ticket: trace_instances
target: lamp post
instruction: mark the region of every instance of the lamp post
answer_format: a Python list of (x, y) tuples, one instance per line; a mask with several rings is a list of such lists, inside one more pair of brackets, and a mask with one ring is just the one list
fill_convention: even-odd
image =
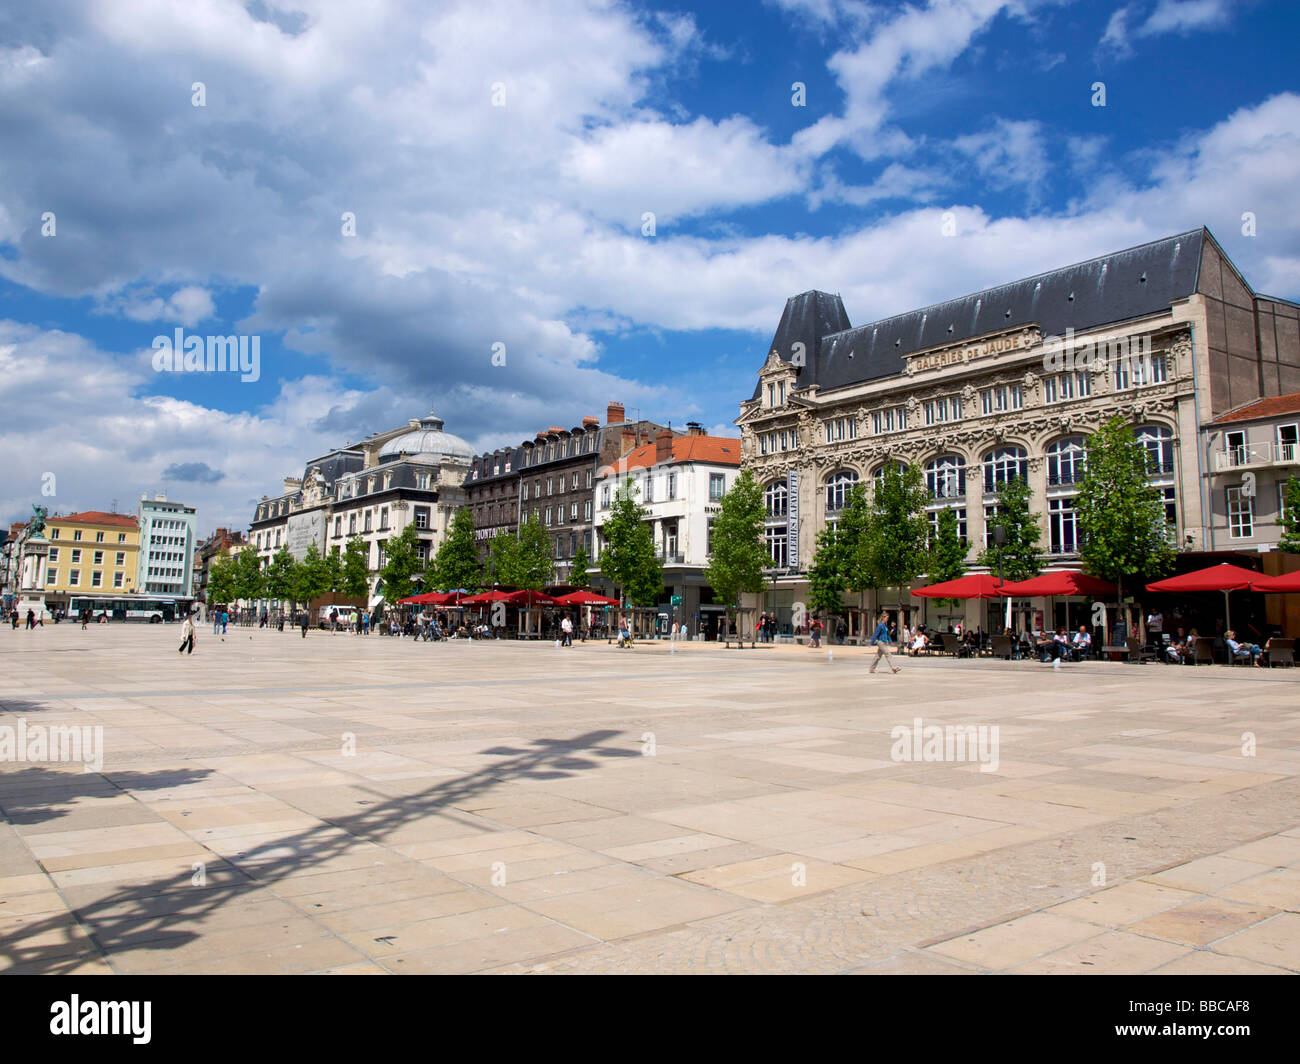
[[(998, 569), (998, 585), (1000, 590), (1003, 583), (1003, 570), (1002, 549), (1006, 541), (1006, 530), (1004, 525), (1000, 523), (993, 527), (993, 540), (996, 550)], [(1007, 598), (1006, 602), (1005, 621), (1004, 628), (1011, 628), (1011, 599)]]

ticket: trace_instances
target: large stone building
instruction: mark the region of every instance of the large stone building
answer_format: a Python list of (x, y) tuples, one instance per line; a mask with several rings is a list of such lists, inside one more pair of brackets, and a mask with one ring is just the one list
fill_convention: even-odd
[(54, 516), (47, 517), (45, 535), (50, 542), (45, 573), (46, 604), (52, 608), (67, 608), (71, 595), (98, 592), (108, 595), (129, 593), (137, 590), (141, 536), (136, 515), (93, 511)]
[(535, 516), (552, 540), (555, 584), (566, 584), (574, 557), (580, 545), (592, 556), (593, 505), (595, 472), (649, 441), (664, 427), (647, 420), (626, 421), (624, 405), (612, 402), (607, 405), (606, 422), (603, 427), (595, 416), (584, 417), (581, 424), (570, 428), (551, 426), (518, 446), (481, 454), (472, 460), (465, 482), (466, 502), (475, 518), (476, 534), (490, 563), (490, 541), (499, 534), (515, 531), (529, 516)]
[[(919, 465), (929, 489), (932, 521), (944, 507), (955, 509), (973, 559), (991, 539), (996, 489), (1012, 475), (1028, 478), (1051, 567), (1077, 566), (1078, 534), (1073, 503), (1090, 433), (1114, 413), (1131, 423), (1156, 462), (1153, 482), (1164, 494), (1170, 530), (1183, 550), (1214, 550), (1210, 489), (1214, 472), (1199, 448), (1200, 428), (1247, 403), (1300, 390), (1300, 305), (1254, 293), (1209, 232), (1202, 228), (854, 328), (838, 296), (811, 290), (788, 300), (752, 396), (739, 411), (745, 464), (764, 486), (775, 593), (765, 599), (785, 619), (804, 596), (818, 532), (837, 519), (851, 485), (878, 477), (889, 462)], [(972, 603), (969, 620), (990, 623)]]
[[(265, 565), (282, 545), (299, 561), (314, 542), (320, 552), (341, 552), (349, 540), (359, 536), (365, 544), (371, 581), (370, 604), (384, 597), (378, 574), (386, 562), (385, 545), (412, 523), (417, 530), (418, 552), (422, 561), (436, 553), (455, 511), (464, 501), (464, 483), (473, 451), (464, 439), (444, 431), (444, 421), (432, 414), (401, 427), (379, 433), (307, 461), (302, 478), (285, 478), (283, 494), (259, 501), (248, 537)], [(269, 600), (262, 605), (275, 607), (281, 604)]]
[[(661, 632), (674, 622), (685, 626), (689, 635), (715, 639), (726, 607), (715, 603), (705, 574), (711, 542), (712, 525), (723, 497), (738, 476), (741, 457), (739, 439), (707, 436), (698, 424), (690, 423), (686, 435), (676, 435), (667, 429), (659, 430), (653, 441), (641, 445), (598, 471), (595, 491), (596, 563), (605, 544), (602, 530), (617, 492), (630, 479), (636, 490), (636, 502), (646, 510), (657, 554), (663, 564), (664, 586), (657, 624)], [(598, 582), (612, 592), (616, 591), (607, 575)]]

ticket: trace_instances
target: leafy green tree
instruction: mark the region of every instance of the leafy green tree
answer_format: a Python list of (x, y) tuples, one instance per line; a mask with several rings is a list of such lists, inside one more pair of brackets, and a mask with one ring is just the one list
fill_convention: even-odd
[(911, 582), (924, 572), (927, 564), (929, 526), (924, 509), (929, 497), (917, 466), (901, 468), (890, 463), (885, 469), (872, 494), (867, 534), (864, 543), (867, 564), (876, 587), (894, 587), (898, 589), (900, 607), (903, 586)]
[(211, 562), (206, 589), (207, 605), (228, 604), (237, 599), (236, 588), (236, 563), (227, 551), (223, 551)]
[[(761, 593), (765, 587), (764, 569), (771, 562), (764, 540), (766, 510), (761, 487), (749, 470), (740, 473), (722, 499), (719, 511), (714, 520), (710, 552), (705, 575), (717, 598), (727, 606), (725, 643), (728, 645), (732, 615), (739, 605), (741, 593)], [(739, 642), (743, 648), (743, 632)]]
[[(1042, 573), (1043, 561), (1038, 545), (1042, 532), (1038, 515), (1030, 511), (1031, 494), (1028, 482), (1022, 478), (1014, 477), (1003, 483), (996, 492), (996, 524), (1002, 524), (1006, 533), (1006, 540), (1001, 550), (1002, 574), (1007, 581), (1014, 582), (1026, 580)], [(978, 562), (994, 573), (998, 572), (998, 549), (991, 545), (979, 555)]]
[(500, 583), (528, 590), (539, 590), (553, 582), (554, 567), (550, 552), (550, 540), (541, 522), (533, 515), (517, 531), (496, 537), (492, 546), (496, 579)]
[(369, 546), (359, 535), (349, 540), (343, 552), (340, 591), (348, 597), (367, 599), (370, 589), (369, 566)]
[(325, 591), (335, 592), (339, 591), (342, 581), (342, 561), (339, 549), (335, 547), (324, 554), (321, 561), (321, 573)]
[(271, 558), (265, 572), (265, 589), (268, 597), (279, 600), (283, 603), (292, 601), (296, 591), (295, 568), (296, 562), (286, 546), (281, 546)]
[(646, 511), (634, 500), (639, 491), (630, 477), (615, 494), (610, 513), (603, 529), (606, 541), (600, 560), (601, 571), (608, 579), (621, 588), (624, 599), (637, 606), (650, 606), (657, 602), (663, 589), (662, 566), (655, 552), (651, 527), (646, 520)]
[(438, 550), (430, 567), (429, 585), (444, 592), (461, 589), (472, 590), (483, 585), (483, 568), (475, 536), (475, 522), (470, 509), (462, 507), (457, 510), (445, 537)]
[(968, 545), (965, 539), (960, 536), (956, 512), (949, 506), (938, 513), (936, 533), (930, 547), (927, 574), (930, 583), (936, 583), (958, 579), (965, 574)]
[(838, 534), (838, 523), (827, 525), (818, 535), (812, 563), (808, 573), (809, 589), (809, 607), (814, 614), (837, 620), (843, 613), (843, 595), (848, 588), (846, 576), (849, 561), (845, 537)]
[(576, 587), (587, 587), (590, 579), (590, 562), (585, 543), (580, 543), (571, 563), (568, 580), (570, 584)]
[(233, 598), (253, 604), (266, 595), (266, 575), (259, 555), (253, 547), (246, 547), (234, 556), (233, 585)]
[(1288, 477), (1284, 490), (1284, 504), (1280, 517), (1283, 532), (1277, 548), (1283, 552), (1300, 554), (1300, 481), (1293, 475)]
[(1088, 443), (1086, 469), (1074, 503), (1081, 540), (1079, 554), (1086, 572), (1117, 583), (1122, 604), (1124, 580), (1140, 576), (1153, 581), (1172, 569), (1175, 554), (1160, 492), (1150, 484), (1152, 455), (1136, 441), (1132, 427), (1117, 414), (1101, 426)]
[(405, 526), (401, 533), (387, 541), (385, 549), (385, 562), (378, 574), (383, 583), (385, 602), (394, 606), (400, 599), (410, 596), (414, 591), (412, 577), (424, 568), (418, 553), (419, 539), (416, 526), (412, 523)]
[(323, 594), (328, 588), (328, 578), (324, 567), (325, 563), (314, 541), (309, 546), (302, 561), (295, 565), (293, 573), (294, 599), (305, 604)]

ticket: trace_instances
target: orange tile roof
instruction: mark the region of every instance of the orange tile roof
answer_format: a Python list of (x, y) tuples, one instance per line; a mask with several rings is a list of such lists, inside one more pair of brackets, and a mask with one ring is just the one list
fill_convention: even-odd
[[(674, 436), (670, 461), (677, 464), (695, 462), (739, 466), (741, 459), (741, 442), (739, 438), (717, 437), (702, 435)], [(621, 471), (637, 468), (647, 468), (656, 464), (657, 443), (653, 440), (633, 449), (615, 463), (601, 470), (601, 476), (614, 469)]]
[(1214, 419), (1210, 424), (1218, 424), (1300, 413), (1300, 391), (1283, 395), (1258, 400)]
[(137, 527), (137, 518), (133, 515), (127, 515), (97, 511), (86, 511), (68, 515), (54, 515), (47, 519), (51, 522), (60, 522), (135, 528)]

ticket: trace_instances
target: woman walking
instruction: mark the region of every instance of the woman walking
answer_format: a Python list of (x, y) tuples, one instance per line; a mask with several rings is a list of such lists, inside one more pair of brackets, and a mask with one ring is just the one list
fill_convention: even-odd
[(182, 627), (182, 641), (177, 653), (185, 653), (192, 654), (195, 640), (195, 630), (193, 621), (190, 615), (186, 615)]
[(874, 673), (881, 660), (882, 656), (893, 673), (897, 673), (901, 670), (894, 665), (889, 653), (889, 647), (891, 640), (888, 625), (888, 614), (882, 611), (878, 618), (877, 624), (870, 643), (876, 647), (876, 656), (869, 670), (870, 673)]

